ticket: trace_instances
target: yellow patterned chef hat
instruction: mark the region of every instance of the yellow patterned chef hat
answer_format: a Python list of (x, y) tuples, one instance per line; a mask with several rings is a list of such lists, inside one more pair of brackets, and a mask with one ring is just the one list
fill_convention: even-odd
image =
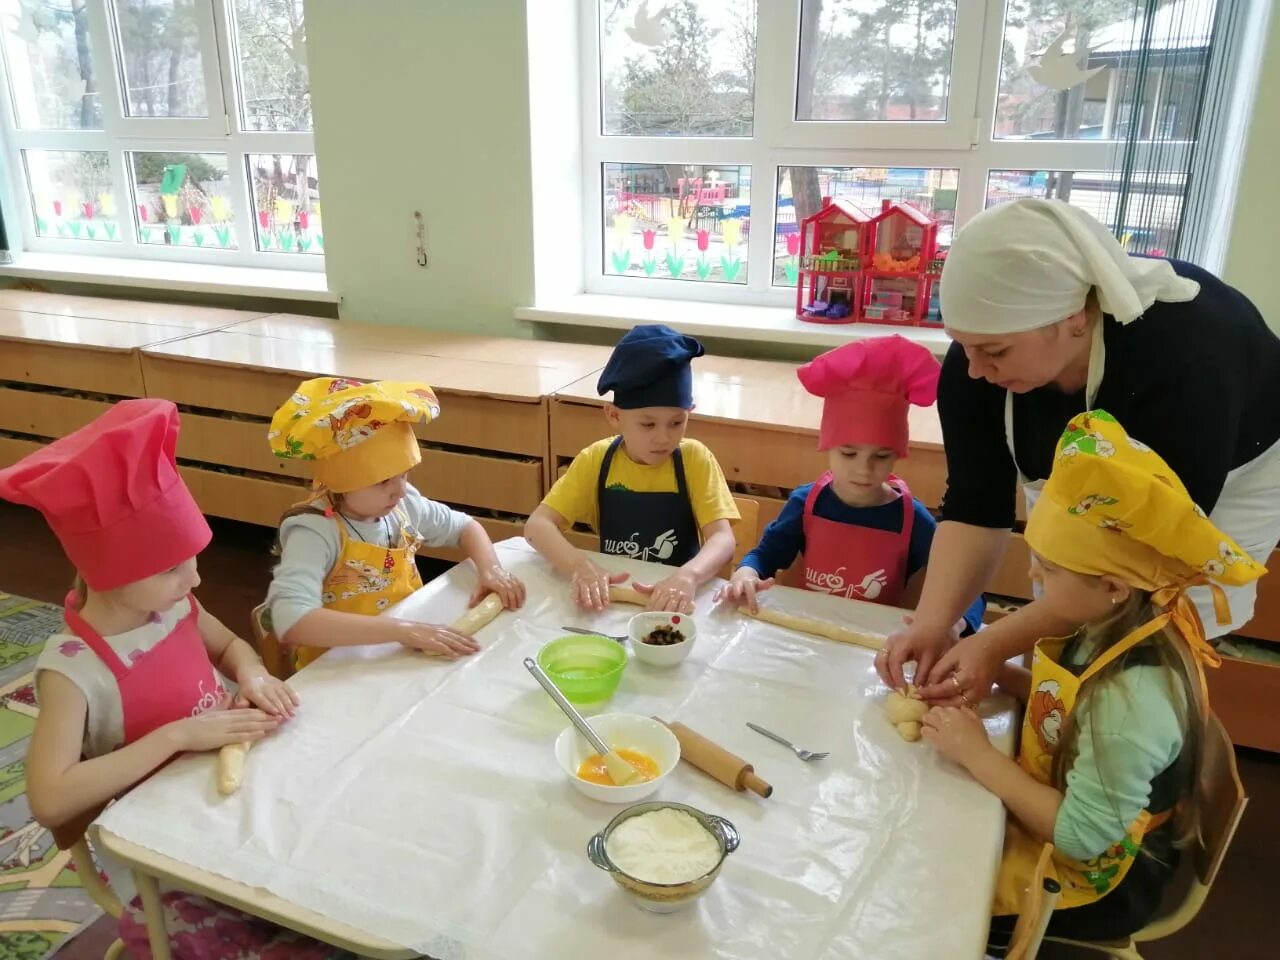
[(1242, 585), (1259, 577), (1267, 571), (1244, 552), (1234, 540), (1217, 528), (1191, 499), (1184, 485), (1163, 459), (1148, 446), (1130, 437), (1119, 423), (1106, 411), (1096, 410), (1072, 418), (1060, 440), (1050, 476), (1027, 524), (1025, 535), (1028, 546), (1053, 564), (1087, 575), (1114, 575), (1139, 588), (1154, 591), (1202, 577), (1226, 585)]
[(421, 461), (420, 449), (411, 424), (431, 421), (440, 415), (439, 403), (432, 389), (424, 383), (387, 381), (365, 382), (350, 379), (325, 377), (305, 381), (273, 417), (268, 438), (276, 457), (314, 461), (314, 478), (316, 486), (335, 493), (344, 493), (382, 482), (411, 469)]

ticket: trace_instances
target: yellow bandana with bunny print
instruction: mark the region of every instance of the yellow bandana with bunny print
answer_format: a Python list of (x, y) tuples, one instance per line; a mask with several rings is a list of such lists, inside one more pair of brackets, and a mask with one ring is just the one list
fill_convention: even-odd
[(1027, 545), (1050, 562), (1084, 575), (1113, 575), (1136, 587), (1152, 592), (1198, 579), (1234, 586), (1251, 582), (1267, 571), (1244, 552), (1233, 539), (1218, 529), (1192, 500), (1180, 479), (1156, 452), (1128, 434), (1112, 415), (1098, 409), (1072, 418), (1060, 440), (1050, 476), (1026, 526)]
[(366, 382), (342, 378), (323, 377), (305, 381), (273, 417), (268, 438), (276, 457), (314, 461), (314, 481), (318, 489), (339, 494), (374, 485), (406, 472), (421, 462), (421, 452), (411, 424), (429, 422), (439, 416), (440, 407), (434, 392), (425, 383), (388, 381)]
[[(1201, 664), (1216, 667), (1222, 662), (1218, 653), (1206, 639), (1201, 619), (1185, 590), (1203, 582), (1210, 587), (1219, 624), (1230, 624), (1230, 609), (1219, 584), (1242, 585), (1262, 576), (1266, 570), (1212, 523), (1165, 461), (1147, 445), (1129, 436), (1112, 415), (1097, 409), (1072, 418), (1060, 440), (1051, 473), (1026, 525), (1025, 541), (1033, 551), (1055, 565), (1088, 576), (1115, 576), (1136, 588), (1151, 592), (1153, 606), (1164, 612), (1141, 628), (1149, 632), (1169, 623), (1177, 629)], [(1199, 680), (1207, 701), (1203, 675)]]

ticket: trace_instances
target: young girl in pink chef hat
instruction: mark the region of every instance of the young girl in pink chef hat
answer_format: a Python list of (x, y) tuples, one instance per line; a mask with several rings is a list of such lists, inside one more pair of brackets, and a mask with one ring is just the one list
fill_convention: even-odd
[[(911, 609), (918, 599), (936, 523), (926, 507), (913, 499), (906, 484), (892, 473), (899, 459), (908, 456), (908, 406), (935, 403), (940, 366), (929, 350), (898, 335), (852, 342), (823, 354), (796, 371), (806, 390), (824, 399), (818, 449), (828, 453), (828, 470), (815, 482), (794, 489), (778, 518), (766, 528), (758, 545), (745, 556), (722, 595), (755, 611), (758, 593), (773, 585), (776, 572), (788, 568), (799, 554), (803, 556), (803, 585), (810, 590)], [(986, 605), (979, 597), (965, 614), (964, 629), (978, 629)]]
[[(293, 714), (298, 700), (289, 687), (267, 673), (253, 649), (202, 608), (191, 592), (199, 583), (195, 556), (208, 545), (212, 533), (177, 471), (175, 454), (179, 422), (177, 408), (166, 400), (122, 400), (94, 422), (0, 472), (0, 497), (41, 510), (77, 571), (77, 583), (65, 603), (66, 632), (50, 637), (36, 663), (36, 685), (40, 709), (26, 761), (27, 797), (36, 820), (55, 831), (82, 820), (184, 751), (212, 751), (230, 743), (261, 739)], [(175, 959), (219, 958), (218, 943), (267, 945), (284, 939), (298, 947), (289, 956), (328, 957), (329, 948), (196, 898), (172, 891), (164, 896)], [(151, 957), (136, 899), (121, 920), (121, 935), (133, 958)], [(233, 677), (240, 693), (236, 707), (232, 707), (221, 677)]]

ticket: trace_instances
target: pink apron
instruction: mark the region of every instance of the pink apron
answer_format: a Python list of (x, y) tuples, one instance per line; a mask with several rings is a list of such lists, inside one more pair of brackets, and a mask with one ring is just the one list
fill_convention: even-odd
[(212, 665), (198, 629), (199, 609), (193, 597), (188, 596), (190, 611), (161, 642), (127, 666), (101, 635), (82, 619), (76, 608), (74, 594), (69, 594), (64, 606), (66, 622), (69, 629), (87, 645), (111, 671), (117, 682), (122, 704), (124, 739), (122, 746), (130, 744), (167, 723), (201, 713), (218, 705), (225, 696), (225, 690)]
[(818, 517), (813, 511), (818, 497), (832, 482), (832, 473), (826, 472), (813, 486), (805, 502), (803, 524), (805, 541), (803, 579), (807, 589), (855, 599), (898, 606), (906, 584), (908, 557), (914, 519), (914, 505), (909, 489), (901, 479), (891, 475), (888, 482), (899, 492), (903, 511), (903, 520), (900, 532), (885, 531)]

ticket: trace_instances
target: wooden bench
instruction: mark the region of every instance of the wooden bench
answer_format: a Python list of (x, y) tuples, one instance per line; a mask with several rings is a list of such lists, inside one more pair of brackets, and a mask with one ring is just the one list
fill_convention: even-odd
[(179, 306), (0, 289), (0, 466), (8, 465), (38, 447), (93, 420), (118, 399), (145, 396), (139, 350), (146, 346), (188, 337), (256, 318), (262, 313), (202, 307)]
[[(410, 478), (429, 497), (467, 509), (497, 539), (521, 534), (524, 520), (540, 502), (547, 488), (547, 397), (558, 388), (602, 367), (610, 352), (605, 348), (367, 326), (347, 326), (320, 318), (273, 315), (193, 338), (144, 347), (140, 355), (147, 393), (172, 399), (184, 409), (179, 455), (185, 462), (183, 474), (206, 513), (274, 527), (283, 511), (306, 496), (306, 465), (273, 457), (266, 441), (268, 419), (304, 378), (319, 376), (346, 376), (362, 379), (421, 380), (431, 384), (441, 400), (442, 417), (418, 429), (424, 460)], [(446, 559), (460, 558), (456, 550), (434, 549), (423, 552)]]

